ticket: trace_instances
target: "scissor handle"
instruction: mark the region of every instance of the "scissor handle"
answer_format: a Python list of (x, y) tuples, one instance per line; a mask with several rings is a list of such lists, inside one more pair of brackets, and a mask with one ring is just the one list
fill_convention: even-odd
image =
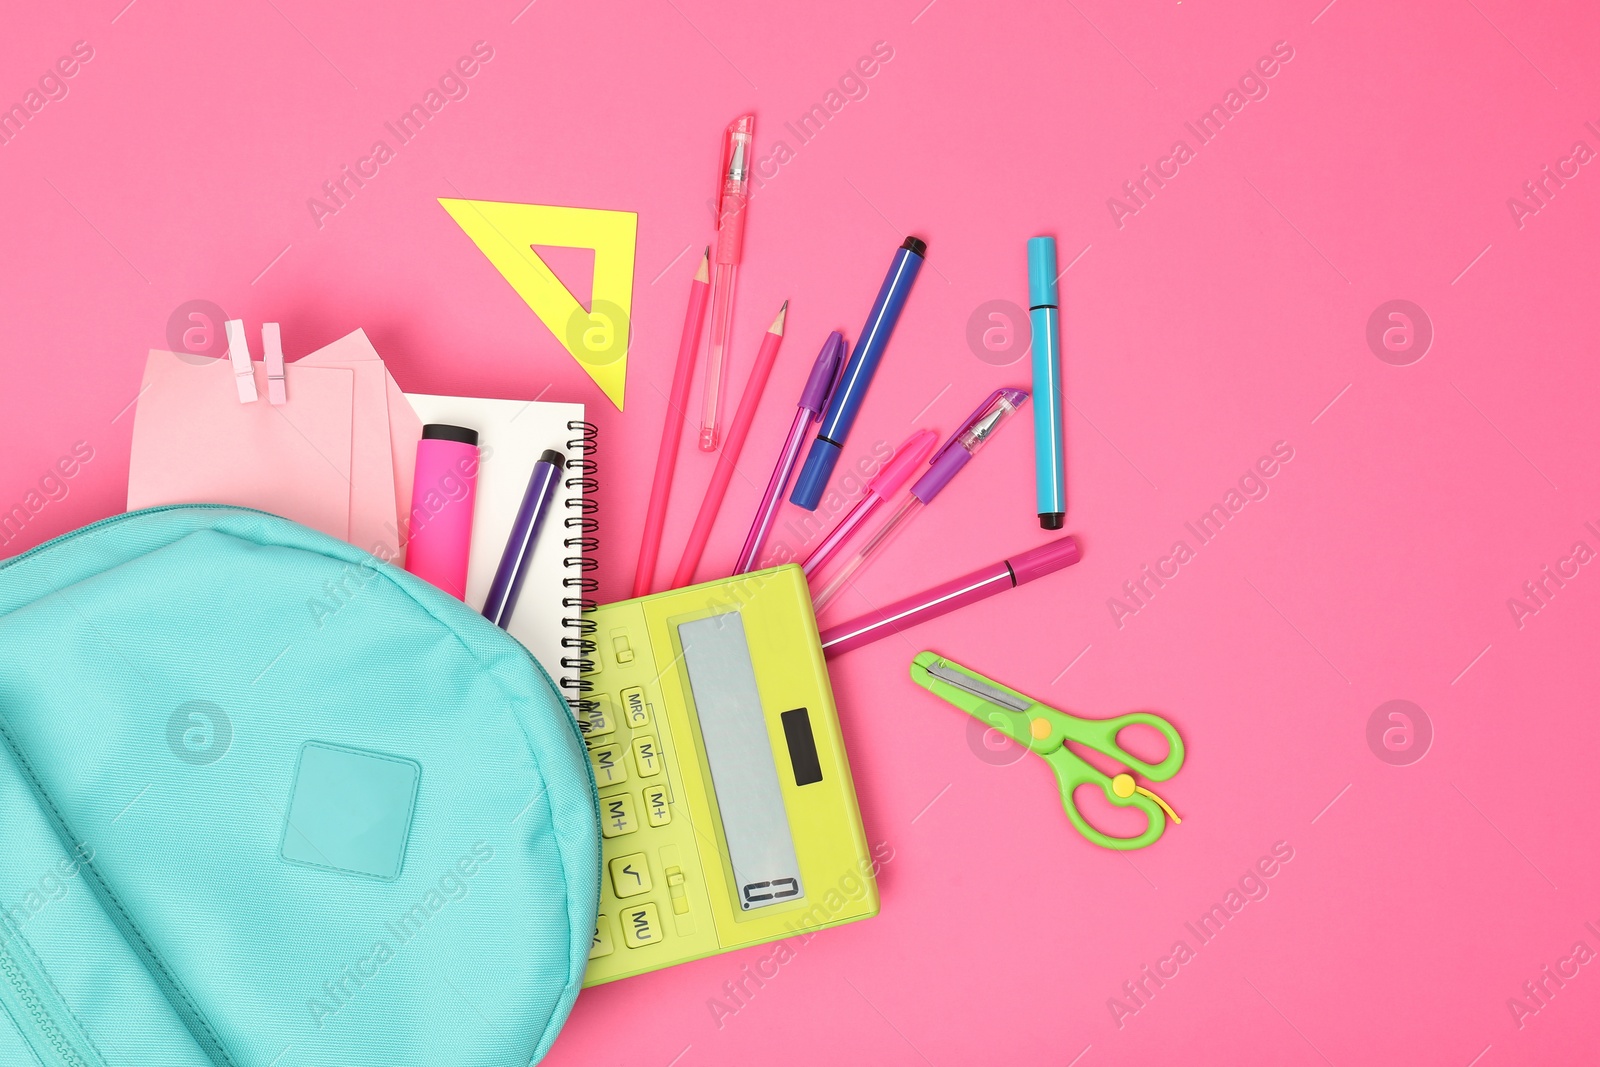
[[(1091, 720), (1068, 716), (1060, 730), (1067, 738), (1107, 755), (1152, 781), (1165, 781), (1175, 775), (1182, 765), (1185, 753), (1184, 743), (1174, 727), (1165, 719), (1148, 712), (1136, 712), (1102, 720)], [(1121, 731), (1133, 725), (1143, 725), (1153, 728), (1165, 738), (1168, 746), (1167, 754), (1159, 763), (1150, 764), (1129, 752), (1117, 742)]]
[[(1168, 819), (1160, 804), (1139, 789), (1130, 775), (1107, 776), (1063, 745), (1044, 755), (1056, 771), (1065, 811), (1076, 828), (1091, 842), (1110, 849), (1129, 850), (1145, 847), (1161, 837)], [(1168, 721), (1151, 713), (1137, 712), (1102, 720), (1090, 720), (1059, 713), (1049, 721), (1052, 728), (1041, 744), (1058, 744), (1058, 738), (1073, 741), (1104, 754), (1153, 782), (1171, 778), (1182, 766), (1185, 751), (1182, 739)], [(1112, 805), (1136, 808), (1146, 815), (1146, 827), (1140, 834), (1126, 838), (1110, 836), (1089, 823), (1076, 804), (1075, 790), (1084, 783), (1097, 786)], [(1164, 758), (1154, 765), (1139, 758), (1118, 743), (1119, 732), (1135, 724), (1153, 728), (1167, 740), (1168, 749)]]
[[(1051, 761), (1057, 772), (1065, 812), (1077, 830), (1089, 841), (1102, 847), (1117, 850), (1132, 850), (1146, 847), (1158, 839), (1164, 831), (1167, 820), (1162, 808), (1148, 797), (1135, 791), (1128, 797), (1118, 796), (1113, 788), (1114, 781), (1063, 748)], [(1090, 824), (1077, 806), (1074, 794), (1077, 786), (1090, 783), (1101, 788), (1108, 801), (1117, 806), (1137, 808), (1146, 815), (1147, 824), (1143, 832), (1133, 837), (1123, 838), (1109, 835)], [(1078, 764), (1076, 769), (1070, 767), (1071, 762)]]

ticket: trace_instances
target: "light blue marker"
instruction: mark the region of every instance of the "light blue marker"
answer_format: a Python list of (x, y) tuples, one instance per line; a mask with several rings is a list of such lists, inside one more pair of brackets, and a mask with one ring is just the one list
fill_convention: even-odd
[(1041, 528), (1056, 530), (1063, 528), (1066, 503), (1064, 456), (1063, 402), (1059, 340), (1059, 320), (1056, 243), (1053, 237), (1039, 236), (1028, 240), (1029, 295), (1032, 344), (1031, 355), (1034, 413), (1037, 511)]

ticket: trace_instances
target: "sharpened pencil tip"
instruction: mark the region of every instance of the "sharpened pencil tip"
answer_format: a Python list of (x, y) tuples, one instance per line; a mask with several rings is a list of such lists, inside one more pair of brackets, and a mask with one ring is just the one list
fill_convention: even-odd
[(780, 309), (768, 332), (781, 335), (783, 333), (788, 304), (788, 300), (785, 300)]
[(709, 258), (710, 246), (707, 246), (701, 262), (693, 279), (698, 282), (709, 282)]

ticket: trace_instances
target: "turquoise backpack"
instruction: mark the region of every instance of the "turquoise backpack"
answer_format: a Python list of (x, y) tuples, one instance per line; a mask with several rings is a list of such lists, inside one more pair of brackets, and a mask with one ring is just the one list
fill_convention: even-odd
[(0, 1064), (48, 1067), (524, 1066), (544, 1056), (580, 990), (597, 909), (601, 849), (594, 783), (576, 723), (552, 679), (517, 641), (434, 587), (347, 544), (272, 515), (224, 506), (151, 508), (95, 523), (0, 564), (0, 1010)]

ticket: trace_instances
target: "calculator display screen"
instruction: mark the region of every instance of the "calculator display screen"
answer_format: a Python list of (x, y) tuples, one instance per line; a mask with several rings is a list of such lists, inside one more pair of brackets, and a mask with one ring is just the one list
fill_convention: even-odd
[(803, 897), (799, 866), (741, 614), (735, 610), (681, 624), (677, 627), (690, 688), (714, 788), (741, 908), (747, 911)]

